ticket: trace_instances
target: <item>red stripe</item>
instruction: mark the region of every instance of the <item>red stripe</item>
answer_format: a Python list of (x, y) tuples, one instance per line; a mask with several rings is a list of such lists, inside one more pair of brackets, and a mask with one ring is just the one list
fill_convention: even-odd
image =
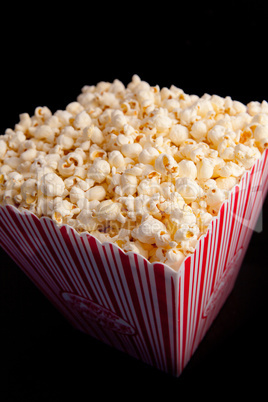
[(184, 286), (183, 290), (184, 294), (183, 303), (183, 332), (182, 337), (183, 335), (182, 344), (182, 367), (184, 367), (185, 361), (186, 344), (187, 338), (187, 329), (188, 319), (191, 317), (188, 317), (188, 313), (189, 293), (190, 289), (189, 288), (190, 272), (191, 262), (190, 258), (186, 259), (185, 263), (184, 276)]

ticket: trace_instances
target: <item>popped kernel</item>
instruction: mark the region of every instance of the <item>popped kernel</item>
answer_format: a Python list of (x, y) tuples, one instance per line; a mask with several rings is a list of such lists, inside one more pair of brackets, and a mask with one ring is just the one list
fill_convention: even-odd
[(5, 141), (1, 139), (0, 142), (0, 159), (4, 159), (4, 157), (6, 153), (7, 149), (7, 145)]
[(128, 144), (123, 144), (121, 147), (121, 151), (124, 156), (133, 159), (139, 158), (138, 157), (142, 150), (142, 146), (138, 143), (129, 144), (127, 143)]
[(169, 133), (169, 137), (173, 143), (177, 146), (180, 146), (183, 142), (189, 138), (189, 131), (187, 127), (179, 123), (172, 126)]
[(156, 219), (149, 215), (149, 216), (144, 219), (140, 225), (132, 230), (132, 234), (133, 238), (138, 240), (143, 243), (152, 244), (156, 243), (156, 238), (157, 234), (165, 234), (167, 233), (167, 229), (165, 225), (160, 221)]
[(87, 175), (89, 179), (90, 178), (98, 183), (102, 183), (105, 179), (110, 173), (111, 167), (110, 169), (110, 164), (105, 160), (99, 157), (94, 160), (93, 164), (89, 167)]
[(65, 189), (65, 186), (63, 181), (57, 174), (53, 173), (48, 173), (41, 177), (40, 188), (41, 191), (44, 195), (49, 197), (62, 196)]
[(89, 201), (95, 201), (93, 200), (101, 201), (105, 199), (106, 195), (106, 191), (104, 187), (100, 185), (96, 185), (92, 187), (85, 192), (84, 195), (87, 199)]

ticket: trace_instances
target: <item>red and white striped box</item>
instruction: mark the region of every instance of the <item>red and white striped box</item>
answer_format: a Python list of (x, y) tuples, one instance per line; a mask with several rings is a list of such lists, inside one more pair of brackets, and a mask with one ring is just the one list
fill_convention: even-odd
[(215, 318), (232, 289), (261, 209), (268, 185), (268, 155), (266, 150), (262, 156), (231, 191), (228, 200), (222, 206), (217, 217), (213, 218), (208, 231), (198, 242), (195, 252), (186, 258), (180, 270), (176, 272), (163, 263), (149, 263), (145, 258), (132, 252), (124, 253), (117, 245), (106, 243), (102, 244), (89, 234), (79, 234), (69, 226), (58, 227), (51, 219), (46, 217), (38, 218), (30, 212), (20, 212), (12, 206), (0, 207), (0, 244), (26, 274), (71, 323), (76, 328), (102, 341), (143, 361), (175, 376), (179, 376)]

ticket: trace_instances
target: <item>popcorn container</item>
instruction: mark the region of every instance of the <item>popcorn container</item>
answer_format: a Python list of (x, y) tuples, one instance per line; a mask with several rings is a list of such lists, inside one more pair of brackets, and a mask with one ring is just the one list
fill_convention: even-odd
[(48, 217), (38, 218), (29, 211), (20, 212), (13, 206), (0, 206), (0, 245), (74, 327), (142, 361), (174, 376), (179, 376), (217, 315), (233, 287), (263, 203), (267, 190), (268, 166), (266, 150), (260, 159), (256, 161), (252, 168), (243, 175), (240, 182), (230, 192), (228, 200), (222, 205), (218, 214), (212, 221), (206, 234), (201, 237), (194, 252), (186, 258), (178, 272), (163, 263), (150, 263), (142, 256), (131, 252), (125, 253), (118, 246), (108, 243), (101, 243), (91, 235), (87, 233), (80, 234), (68, 225), (58, 226)]

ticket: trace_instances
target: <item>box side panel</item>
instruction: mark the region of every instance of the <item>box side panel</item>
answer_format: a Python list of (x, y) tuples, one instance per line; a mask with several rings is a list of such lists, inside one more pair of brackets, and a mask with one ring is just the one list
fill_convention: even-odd
[(268, 173), (267, 152), (257, 161), (250, 173), (244, 175), (240, 186), (232, 191), (228, 202), (222, 206), (218, 218), (212, 221), (212, 225), (206, 236), (201, 239), (195, 253), (187, 259), (179, 280), (178, 302), (178, 362), (179, 372), (182, 371), (209, 328), (232, 290), (254, 229), (262, 208), (263, 201), (267, 193), (267, 181)]
[(110, 345), (160, 369), (174, 374), (176, 370), (176, 319), (174, 278), (177, 274), (162, 264), (150, 264), (143, 258), (133, 253), (125, 254), (118, 248), (108, 243), (103, 245), (90, 235), (81, 236), (67, 225), (59, 229), (48, 217), (40, 220), (30, 213), (22, 214), (12, 207), (1, 208), (0, 242), (2, 246), (24, 272), (47, 297), (64, 315), (74, 327)]

